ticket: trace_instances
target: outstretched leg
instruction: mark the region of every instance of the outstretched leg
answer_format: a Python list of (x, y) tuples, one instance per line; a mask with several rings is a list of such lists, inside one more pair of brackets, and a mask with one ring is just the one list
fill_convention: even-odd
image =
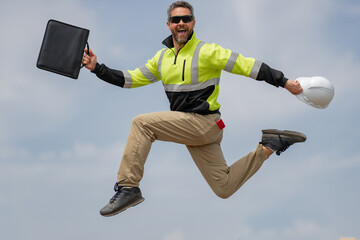
[(262, 141), (258, 144), (257, 149), (237, 161), (229, 167), (226, 163), (220, 146), (221, 138), (220, 138), (214, 143), (202, 146), (186, 146), (203, 176), (215, 194), (222, 198), (228, 198), (234, 193), (259, 170), (265, 160), (274, 152), (279, 155), (294, 143), (303, 142), (307, 139), (304, 134), (298, 132), (286, 130), (268, 129), (266, 130), (262, 130)]
[(268, 158), (264, 151), (263, 147), (260, 143), (256, 150), (243, 157), (230, 166), (227, 165), (221, 149), (220, 143), (212, 143), (212, 144), (201, 146), (186, 146), (200, 171), (207, 182), (216, 195), (222, 198), (228, 198), (234, 193), (248, 180), (257, 172), (267, 158)]

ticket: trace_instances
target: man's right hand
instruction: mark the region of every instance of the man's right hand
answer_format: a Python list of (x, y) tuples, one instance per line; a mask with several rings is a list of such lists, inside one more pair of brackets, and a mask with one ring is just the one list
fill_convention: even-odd
[(87, 49), (84, 50), (85, 53), (82, 62), (84, 66), (91, 71), (93, 71), (95, 68), (97, 61), (97, 56), (93, 53), (91, 47), (89, 50), (89, 53)]

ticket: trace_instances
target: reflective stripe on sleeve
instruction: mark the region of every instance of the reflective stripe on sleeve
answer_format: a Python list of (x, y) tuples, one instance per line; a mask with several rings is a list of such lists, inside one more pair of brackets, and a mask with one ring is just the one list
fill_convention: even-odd
[(123, 88), (131, 88), (132, 84), (132, 78), (131, 74), (127, 71), (125, 71), (123, 72), (125, 81)]
[(238, 53), (232, 52), (230, 58), (229, 58), (227, 63), (224, 69), (225, 71), (230, 72), (232, 71), (235, 65), (237, 59), (239, 55)]
[(159, 81), (158, 80), (154, 74), (144, 65), (139, 68), (139, 69), (141, 72), (145, 77), (147, 79), (152, 83), (157, 82), (155, 81)]
[(258, 73), (259, 75), (260, 68), (262, 64), (262, 63), (263, 62), (259, 61), (256, 60), (253, 65), (252, 70), (251, 68), (251, 72), (249, 76), (250, 78), (257, 79)]
[(163, 57), (166, 51), (165, 49), (163, 50), (162, 51), (159, 58), (157, 66), (158, 66), (158, 71), (160, 75), (160, 79), (162, 79), (161, 70), (161, 65)]

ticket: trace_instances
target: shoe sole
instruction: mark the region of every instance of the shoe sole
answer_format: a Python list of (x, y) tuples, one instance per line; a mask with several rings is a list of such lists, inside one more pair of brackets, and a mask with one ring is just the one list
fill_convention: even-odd
[(135, 201), (130, 203), (126, 206), (120, 209), (120, 210), (113, 213), (107, 214), (105, 215), (101, 214), (102, 216), (107, 217), (113, 216), (118, 214), (126, 210), (131, 207), (133, 207), (141, 203), (145, 200), (142, 196), (141, 198), (140, 198)]
[(307, 138), (305, 134), (295, 131), (286, 130), (270, 129), (265, 129), (267, 130), (262, 130), (263, 136), (266, 137), (270, 137), (270, 135), (280, 135), (284, 137), (288, 137), (293, 139), (297, 142), (305, 142)]

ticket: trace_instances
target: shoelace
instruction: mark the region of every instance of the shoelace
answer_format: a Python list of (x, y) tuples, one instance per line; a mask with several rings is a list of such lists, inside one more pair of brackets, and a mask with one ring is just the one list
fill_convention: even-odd
[(283, 152), (289, 148), (289, 145), (284, 144), (284, 142), (283, 142), (281, 137), (279, 134), (278, 136), (282, 145), (282, 148), (281, 149), (276, 151), (276, 153), (278, 156)]
[(122, 187), (119, 186), (117, 181), (114, 186), (114, 191), (116, 192), (112, 198), (110, 199), (110, 203), (112, 203), (116, 200), (119, 195), (122, 188)]

